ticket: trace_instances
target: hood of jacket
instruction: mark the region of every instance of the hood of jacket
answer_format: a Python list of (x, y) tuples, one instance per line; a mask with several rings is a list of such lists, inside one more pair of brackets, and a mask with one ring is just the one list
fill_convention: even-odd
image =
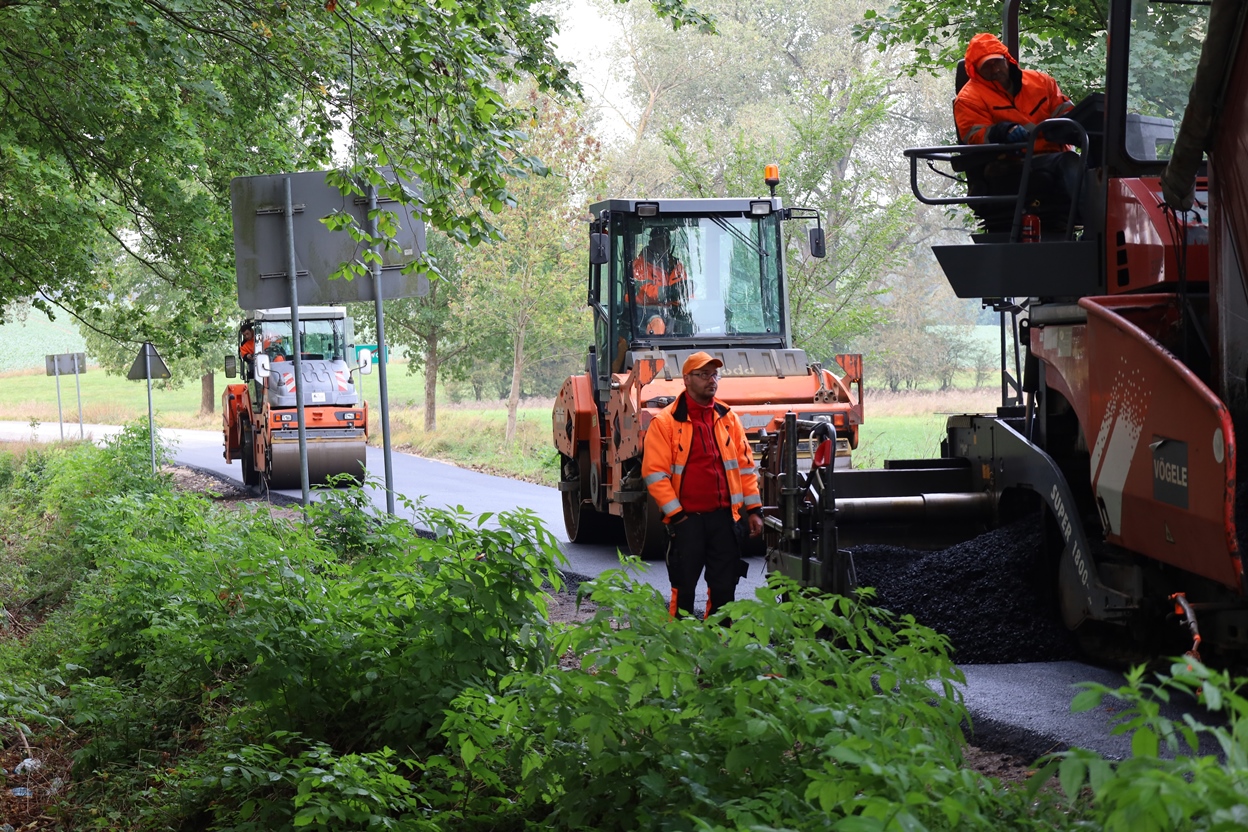
[(1009, 52), (1007, 48), (996, 36), (989, 33), (982, 33), (974, 35), (968, 45), (965, 56), (964, 65), (968, 78), (981, 80), (978, 71), (978, 66), (986, 58), (990, 56), (1000, 56), (1005, 58), (1010, 65), (1012, 75), (1018, 68), (1017, 62)]

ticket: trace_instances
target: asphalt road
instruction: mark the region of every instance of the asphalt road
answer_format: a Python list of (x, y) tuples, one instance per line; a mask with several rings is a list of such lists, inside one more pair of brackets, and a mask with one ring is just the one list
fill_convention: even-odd
[[(1082, 714), (1071, 714), (1070, 705), (1080, 682), (1098, 682), (1114, 688), (1121, 684), (1122, 674), (1076, 662), (961, 666), (968, 682), (962, 691), (974, 726), (974, 739), (980, 746), (1033, 758), (1050, 751), (1076, 746), (1091, 749), (1116, 760), (1130, 756), (1130, 736), (1111, 733), (1120, 715), (1117, 703), (1106, 699), (1099, 708)], [(462, 507), (474, 514), (525, 508), (532, 510), (560, 540), (571, 573), (591, 577), (621, 565), (615, 548), (567, 543), (557, 489), (482, 474), (444, 463), (395, 452), (393, 458), (395, 494), (433, 506)], [(240, 463), (224, 463), (220, 432), (161, 429), (161, 439), (170, 445), (178, 462), (241, 483)], [(59, 424), (40, 424), (32, 431), (30, 424), (0, 422), (0, 440), (54, 440), (60, 437)], [(638, 580), (651, 584), (665, 596), (670, 588), (662, 564), (652, 564), (633, 571)], [(762, 559), (752, 557), (750, 573), (737, 590), (740, 598), (763, 584)], [(382, 451), (369, 447), (367, 461), (368, 469), (384, 482)], [(98, 440), (119, 430), (113, 426), (86, 425), (83, 433)], [(1190, 703), (1171, 702), (1162, 711), (1177, 720)], [(372, 502), (384, 511), (386, 506), (384, 489), (371, 489)], [(78, 438), (79, 425), (65, 424), (65, 438)], [(276, 492), (298, 501), (300, 490)], [(405, 512), (400, 499), (398, 513)]]

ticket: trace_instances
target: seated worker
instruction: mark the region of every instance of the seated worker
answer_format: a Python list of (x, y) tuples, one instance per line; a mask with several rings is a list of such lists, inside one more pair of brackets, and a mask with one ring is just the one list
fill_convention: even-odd
[[(959, 141), (964, 144), (994, 144), (1026, 141), (1035, 125), (1047, 119), (1061, 117), (1074, 107), (1051, 76), (1039, 71), (1021, 69), (1002, 42), (990, 33), (979, 33), (972, 38), (966, 51), (964, 64), (968, 79), (954, 101), (954, 111)], [(1033, 213), (1038, 205), (1055, 209), (1049, 216), (1061, 218), (1063, 227), (1071, 196), (1077, 192), (1082, 170), (1082, 159), (1067, 145), (1061, 144), (1042, 134), (1036, 139), (1029, 191)], [(1021, 173), (1022, 155), (1011, 154), (988, 163), (983, 170), (988, 194), (1017, 193)], [(971, 195), (983, 195), (983, 186), (972, 180)]]
[(254, 328), (249, 324), (244, 324), (240, 332), (241, 342), (239, 346), (239, 355), (243, 362), (243, 378), (248, 379), (252, 377), (254, 370), (255, 340)]
[(266, 333), (263, 340), (263, 348), (265, 353), (274, 361), (283, 361), (288, 359), (286, 343), (286, 338), (281, 335)]
[(684, 267), (671, 250), (670, 231), (664, 227), (651, 228), (648, 243), (633, 261), (633, 277), (639, 316), (638, 331), (653, 335), (693, 333), (692, 319), (684, 304), (690, 297), (689, 285)]

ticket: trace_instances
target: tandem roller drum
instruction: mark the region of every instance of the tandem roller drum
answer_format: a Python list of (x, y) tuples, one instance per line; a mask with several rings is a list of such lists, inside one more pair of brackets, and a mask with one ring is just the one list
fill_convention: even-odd
[[(362, 434), (357, 438), (322, 438), (311, 435), (307, 437), (309, 485), (324, 484), (329, 476), (344, 474), (352, 475), (358, 483), (363, 481), (366, 457), (366, 443)], [(271, 467), (268, 473), (269, 487), (275, 489), (292, 489), (301, 487), (299, 450), (299, 443), (296, 439), (274, 439), (271, 448)]]

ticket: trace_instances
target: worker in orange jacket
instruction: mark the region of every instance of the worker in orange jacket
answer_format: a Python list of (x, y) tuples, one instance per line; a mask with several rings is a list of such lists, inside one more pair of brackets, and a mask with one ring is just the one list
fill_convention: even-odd
[(727, 406), (714, 398), (721, 361), (704, 352), (695, 352), (681, 366), (686, 390), (650, 421), (645, 437), (642, 471), (645, 484), (661, 510), (671, 538), (667, 564), (672, 587), (670, 614), (691, 614), (697, 585), (705, 570), (708, 593), (706, 616), (735, 599), (735, 588), (747, 565), (741, 558), (741, 543), (748, 525), (749, 537), (759, 537), (763, 528), (761, 501), (753, 454), (738, 416)]
[[(1047, 119), (1062, 117), (1074, 107), (1052, 77), (1040, 71), (1022, 69), (1003, 43), (991, 33), (979, 33), (970, 40), (965, 54), (964, 65), (968, 78), (954, 101), (954, 112), (959, 141), (964, 144), (1024, 143), (1037, 124)], [(1083, 163), (1069, 147), (1042, 134), (1035, 141), (1030, 196), (1046, 192), (1064, 195), (1066, 206), (1077, 191)], [(990, 193), (1017, 193), (1021, 159), (998, 169), (997, 182), (990, 183)]]
[(685, 267), (672, 251), (670, 231), (664, 225), (651, 228), (647, 244), (633, 261), (633, 283), (636, 304), (641, 315), (638, 330), (652, 335), (675, 334), (692, 334), (692, 321), (684, 302), (691, 296)]
[[(967, 47), (964, 62), (968, 80), (959, 92), (953, 106), (959, 139), (964, 144), (1000, 143), (1025, 141), (1030, 128), (1046, 119), (1060, 117), (1073, 108), (1069, 98), (1062, 93), (1054, 78), (1038, 70), (1022, 70), (1002, 42), (991, 33), (980, 33), (973, 37)], [(1068, 146), (1038, 137), (1035, 148), (1036, 154), (1068, 151)]]
[(241, 328), (240, 334), (241, 340), (239, 347), (239, 355), (243, 362), (243, 376), (245, 379), (251, 377), (253, 373), (253, 366), (255, 351), (255, 339), (253, 326), (249, 324), (244, 324)]

